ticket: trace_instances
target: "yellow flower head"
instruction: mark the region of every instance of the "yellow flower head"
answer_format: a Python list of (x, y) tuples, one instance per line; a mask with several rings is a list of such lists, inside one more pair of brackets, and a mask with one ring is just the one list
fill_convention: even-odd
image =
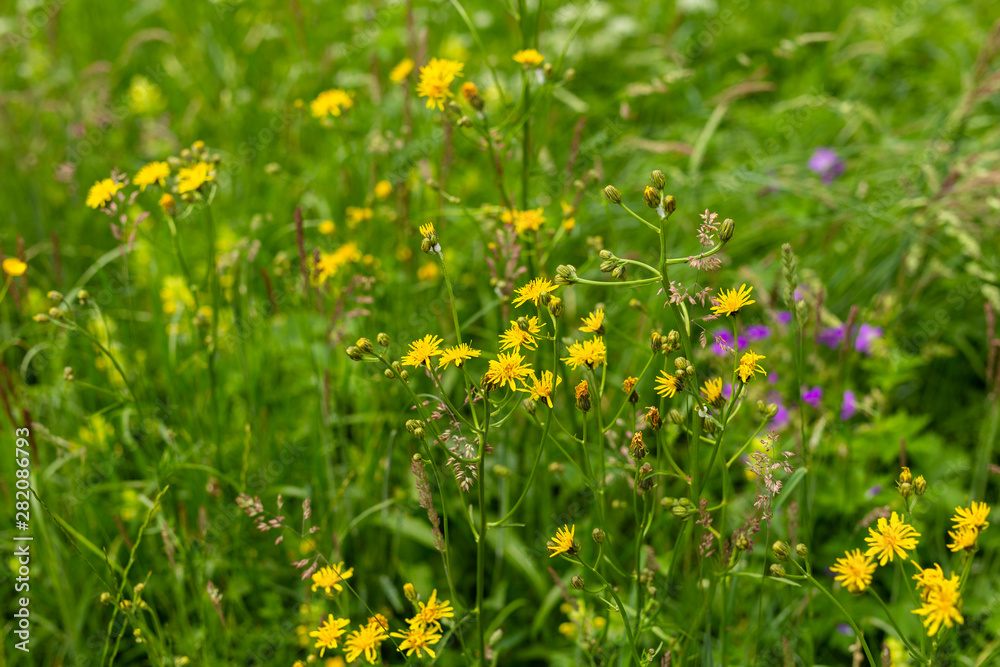
[(332, 89), (321, 92), (310, 104), (310, 110), (313, 117), (318, 118), (325, 118), (329, 116), (340, 117), (343, 109), (348, 109), (353, 107), (354, 103), (350, 95), (342, 89)]
[(353, 242), (342, 245), (332, 253), (320, 252), (320, 258), (316, 264), (312, 273), (312, 279), (315, 285), (323, 284), (338, 272), (340, 268), (349, 263), (360, 261), (362, 255), (357, 245)]
[(176, 208), (175, 198), (169, 193), (163, 193), (159, 199), (158, 204), (168, 215), (172, 215)]
[(506, 224), (510, 224), (514, 226), (515, 231), (519, 234), (529, 231), (538, 231), (546, 221), (543, 208), (540, 207), (536, 209), (520, 211), (519, 210), (505, 211), (501, 216), (501, 220)]
[(418, 613), (412, 618), (406, 620), (409, 625), (436, 626), (440, 631), (440, 620), (444, 618), (454, 618), (454, 611), (449, 601), (438, 601), (436, 597), (437, 593), (435, 589), (426, 603), (422, 602), (417, 602), (418, 608)]
[(597, 337), (580, 342), (576, 342), (571, 345), (567, 349), (569, 356), (561, 359), (574, 370), (580, 366), (584, 366), (592, 370), (601, 364), (606, 362), (606, 346), (602, 338)]
[(914, 609), (912, 613), (923, 616), (923, 623), (927, 630), (928, 636), (935, 636), (942, 624), (949, 628), (956, 622), (961, 624), (965, 621), (960, 612), (961, 602), (959, 590), (960, 580), (954, 573), (950, 579), (942, 578), (926, 591), (922, 606), (918, 609)]
[(720, 407), (724, 401), (722, 393), (723, 386), (721, 377), (706, 380), (701, 390), (706, 402), (716, 407)]
[(712, 311), (717, 314), (729, 316), (738, 313), (742, 307), (748, 305), (756, 303), (750, 297), (753, 287), (747, 288), (746, 284), (742, 284), (738, 291), (734, 289), (726, 290), (721, 291), (713, 301), (715, 305), (712, 307)]
[(916, 589), (920, 593), (922, 598), (926, 600), (927, 596), (944, 581), (944, 574), (939, 563), (930, 568), (921, 568), (918, 564), (914, 563), (919, 571), (913, 578), (916, 583)]
[(345, 653), (345, 658), (348, 662), (352, 662), (363, 654), (370, 664), (376, 664), (378, 659), (378, 650), (382, 642), (388, 638), (385, 628), (376, 620), (365, 625), (348, 635), (344, 643)]
[(562, 378), (559, 376), (554, 376), (551, 371), (544, 371), (540, 379), (532, 373), (530, 377), (531, 379), (531, 385), (525, 383), (524, 387), (517, 390), (529, 393), (532, 400), (545, 403), (549, 408), (553, 408), (552, 395), (555, 389), (561, 382)]
[(439, 642), (442, 637), (438, 630), (438, 626), (428, 626), (419, 624), (410, 626), (405, 632), (395, 632), (390, 634), (391, 637), (397, 638), (402, 640), (398, 647), (398, 651), (406, 651), (406, 655), (409, 656), (415, 651), (418, 657), (422, 657), (421, 651), (426, 651), (431, 658), (435, 658), (435, 652), (429, 647)]
[(324, 589), (327, 595), (332, 595), (331, 589), (337, 592), (342, 592), (343, 588), (339, 583), (353, 577), (353, 567), (343, 571), (344, 562), (321, 568), (312, 575), (313, 584), (311, 590), (315, 591), (320, 588)]
[(387, 180), (381, 180), (374, 186), (374, 193), (377, 199), (384, 200), (392, 194), (393, 188), (391, 182)]
[(429, 334), (420, 339), (409, 344), (409, 353), (402, 357), (401, 362), (405, 365), (416, 367), (423, 365), (428, 365), (431, 358), (436, 356), (440, 356), (444, 353), (439, 349), (443, 339)]
[(486, 384), (493, 390), (507, 384), (512, 391), (516, 390), (515, 382), (529, 376), (533, 372), (521, 355), (516, 352), (500, 353), (497, 360), (490, 360), (488, 369), (485, 375)]
[(756, 362), (767, 357), (753, 353), (751, 349), (741, 357), (737, 371), (737, 373), (743, 383), (747, 383), (759, 372), (766, 376), (767, 372)]
[(952, 543), (947, 545), (952, 552), (957, 552), (966, 550), (970, 551), (975, 549), (978, 536), (978, 531), (967, 526), (962, 526), (953, 531), (947, 531)]
[(327, 619), (319, 626), (318, 630), (309, 633), (309, 636), (316, 638), (315, 648), (321, 648), (321, 658), (327, 649), (334, 649), (338, 647), (338, 641), (345, 633), (344, 628), (350, 624), (349, 619), (339, 619), (330, 614)]
[(983, 502), (972, 502), (970, 508), (955, 508), (956, 513), (951, 520), (957, 529), (965, 527), (980, 531), (985, 530), (989, 525), (987, 519), (992, 509)]
[(106, 205), (118, 191), (122, 188), (121, 184), (110, 178), (106, 178), (96, 182), (89, 190), (86, 200), (86, 205), (91, 208), (96, 209), (100, 208)]
[(590, 313), (585, 317), (580, 319), (585, 325), (579, 328), (580, 331), (589, 332), (602, 336), (605, 332), (604, 322), (605, 316), (603, 309), (599, 308)]
[(456, 367), (461, 367), (468, 359), (481, 356), (481, 351), (473, 348), (465, 343), (447, 348), (442, 353), (437, 366), (442, 369), (447, 368), (449, 364), (454, 363)]
[(373, 213), (372, 208), (349, 206), (345, 208), (345, 216), (349, 227), (353, 228), (362, 222), (368, 221), (373, 218)]
[(543, 292), (551, 293), (559, 287), (549, 280), (545, 278), (535, 278), (526, 285), (516, 290), (517, 297), (513, 302), (514, 306), (518, 307), (530, 300), (536, 307)]
[(550, 558), (564, 553), (568, 555), (575, 555), (579, 550), (579, 546), (575, 540), (575, 526), (564, 525), (563, 527), (558, 529), (555, 537), (550, 540), (547, 547), (550, 551)]
[(675, 394), (680, 385), (680, 381), (672, 374), (670, 374), (666, 371), (661, 370), (655, 385), (655, 390), (658, 395), (668, 398), (672, 398)]
[(460, 90), (461, 94), (469, 104), (472, 104), (472, 100), (477, 96), (479, 96), (479, 90), (477, 85), (470, 81), (466, 81), (462, 86)]
[(457, 61), (434, 58), (425, 66), (420, 68), (420, 77), (417, 88), (418, 97), (427, 97), (426, 107), (443, 110), (445, 101), (454, 96), (449, 87), (457, 76), (462, 76), (463, 63)]
[(892, 512), (889, 520), (883, 517), (878, 520), (876, 528), (869, 528), (870, 535), (864, 538), (869, 545), (866, 556), (878, 555), (879, 564), (883, 566), (888, 562), (892, 562), (897, 554), (904, 561), (907, 557), (907, 551), (913, 551), (917, 545), (916, 538), (921, 536), (910, 524), (904, 523), (902, 519), (896, 512)]
[(155, 183), (161, 186), (165, 186), (165, 180), (170, 174), (170, 168), (167, 162), (157, 161), (148, 164), (141, 168), (136, 174), (133, 180), (134, 184), (140, 186), (141, 191), (145, 190), (147, 186)]
[(3, 259), (2, 265), (2, 269), (5, 274), (12, 277), (18, 277), (23, 275), (26, 271), (28, 267), (26, 263), (15, 257)]
[(534, 49), (526, 49), (524, 50), (520, 50), (514, 54), (513, 59), (520, 64), (527, 67), (536, 67), (541, 65), (545, 59), (544, 56)]
[(522, 329), (517, 321), (510, 321), (510, 327), (499, 338), (501, 350), (514, 350), (519, 351), (522, 346), (532, 350), (537, 349), (537, 344), (536, 340), (543, 326), (536, 315), (526, 318), (526, 327)]
[(409, 58), (405, 58), (394, 66), (389, 75), (390, 80), (394, 83), (400, 83), (410, 75), (414, 68), (414, 62)]
[(419, 230), (420, 234), (424, 237), (429, 237), (435, 234), (435, 228), (432, 222), (419, 226)]
[(210, 164), (203, 161), (200, 161), (189, 167), (181, 168), (178, 173), (177, 188), (178, 193), (182, 194), (198, 190), (205, 183), (214, 180), (215, 176), (214, 167)]
[(335, 223), (331, 220), (324, 220), (318, 225), (318, 230), (321, 234), (328, 235), (332, 235), (335, 231), (336, 227)]
[(835, 565), (829, 569), (836, 574), (835, 580), (840, 582), (850, 593), (857, 594), (863, 592), (871, 582), (876, 566), (873, 560), (868, 555), (863, 555), (859, 548), (852, 551), (847, 551), (844, 558), (838, 558)]

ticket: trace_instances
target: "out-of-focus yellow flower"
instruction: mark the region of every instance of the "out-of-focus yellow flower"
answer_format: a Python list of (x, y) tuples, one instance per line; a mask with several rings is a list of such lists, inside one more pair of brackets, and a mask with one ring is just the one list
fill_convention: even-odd
[(175, 198), (170, 193), (164, 193), (160, 198), (158, 202), (160, 206), (167, 214), (171, 215), (175, 212), (176, 208)]
[(377, 199), (384, 200), (392, 194), (393, 188), (391, 182), (387, 180), (381, 180), (374, 186), (374, 193)]
[(527, 67), (536, 67), (541, 65), (544, 61), (544, 56), (534, 49), (526, 49), (524, 50), (520, 50), (514, 54), (513, 59), (517, 62)]
[(445, 101), (454, 96), (449, 87), (457, 76), (462, 76), (463, 63), (453, 60), (434, 58), (425, 66), (420, 68), (420, 78), (417, 88), (418, 97), (427, 97), (426, 107), (443, 110)]
[(96, 209), (100, 208), (106, 205), (111, 199), (123, 186), (110, 178), (106, 178), (96, 182), (89, 190), (86, 200), (86, 205), (91, 208)]
[(389, 79), (394, 83), (400, 83), (410, 75), (414, 68), (414, 62), (409, 58), (405, 58), (394, 66), (389, 75)]
[(339, 117), (342, 113), (342, 110), (352, 108), (354, 103), (350, 95), (342, 89), (332, 89), (321, 92), (310, 104), (311, 115), (316, 118), (325, 118), (329, 116)]
[(140, 191), (144, 191), (146, 187), (155, 183), (161, 186), (165, 186), (165, 180), (170, 174), (170, 168), (167, 162), (156, 161), (143, 166), (136, 174), (133, 180), (134, 184), (140, 186)]
[(436, 263), (430, 262), (432, 263), (426, 263), (419, 267), (417, 274), (418, 280), (425, 281), (431, 280), (440, 274), (440, 269)]
[(207, 182), (213, 181), (215, 177), (214, 167), (210, 164), (203, 161), (200, 161), (189, 167), (181, 168), (178, 173), (177, 189), (178, 193), (182, 194), (195, 191)]
[(335, 223), (331, 220), (324, 220), (319, 224), (318, 229), (320, 233), (326, 235), (330, 235), (334, 233), (336, 228)]
[(362, 222), (368, 221), (373, 218), (373, 212), (371, 208), (362, 207), (348, 206), (345, 210), (345, 217), (349, 228), (353, 228)]
[(22, 276), (27, 271), (27, 264), (19, 259), (14, 257), (3, 259), (2, 266), (3, 272), (9, 276), (16, 277)]
[(129, 110), (136, 115), (152, 115), (160, 112), (168, 105), (160, 87), (142, 75), (136, 75), (131, 78), (127, 95)]

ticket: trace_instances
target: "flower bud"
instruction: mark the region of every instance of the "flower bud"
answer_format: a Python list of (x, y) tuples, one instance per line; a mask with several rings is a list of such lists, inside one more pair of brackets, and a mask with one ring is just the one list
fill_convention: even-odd
[(522, 406), (526, 412), (530, 415), (534, 415), (537, 410), (537, 402), (530, 398), (526, 398), (522, 403)]
[(91, 298), (90, 293), (86, 290), (80, 289), (77, 294), (77, 299), (80, 304), (83, 305), (87, 304)]
[(60, 292), (55, 290), (51, 290), (46, 295), (49, 300), (55, 303), (59, 303), (63, 300), (64, 296)]
[(916, 478), (913, 483), (915, 493), (919, 496), (924, 494), (927, 489), (927, 483), (924, 477), (921, 475)]
[(779, 561), (786, 561), (789, 557), (791, 553), (791, 550), (788, 544), (779, 540), (772, 545), (772, 550), (776, 559)]
[(688, 360), (684, 357), (680, 356), (675, 359), (674, 364), (676, 369), (681, 370), (685, 369), (688, 365)]
[(808, 555), (808, 547), (804, 544), (800, 543), (795, 546), (795, 551), (798, 556), (805, 559)]
[(913, 495), (914, 491), (912, 483), (907, 482), (906, 483), (902, 483), (897, 486), (899, 492), (901, 496), (905, 499), (909, 498)]
[(539, 293), (538, 299), (541, 305), (547, 306), (552, 298), (552, 294), (547, 291), (543, 291)]
[(900, 484), (904, 483), (908, 483), (912, 481), (912, 475), (909, 467), (903, 466), (900, 474), (898, 480)]
[(654, 331), (651, 335), (650, 345), (651, 351), (655, 353), (661, 350), (663, 346), (664, 339), (662, 335), (658, 332)]
[(49, 309), (48, 314), (49, 318), (53, 320), (60, 320), (64, 318), (64, 313), (59, 309), (54, 307)]
[(671, 409), (668, 414), (668, 416), (671, 422), (678, 425), (682, 424), (684, 420), (682, 414), (676, 409)]
[(604, 188), (604, 194), (607, 199), (613, 204), (621, 204), (622, 202), (621, 194), (617, 188), (616, 189), (613, 185), (609, 185)]
[(396, 376), (394, 372), (390, 369), (385, 369), (384, 374), (387, 379), (392, 380), (396, 378)]
[(49, 322), (49, 316), (43, 313), (39, 313), (33, 316), (33, 320), (38, 323), (45, 323)]
[(744, 533), (740, 533), (734, 540), (734, 544), (735, 548), (739, 551), (744, 551), (750, 548), (750, 544), (749, 539)]
[(665, 187), (665, 177), (662, 171), (658, 170), (654, 170), (651, 174), (651, 183), (656, 189), (661, 190)]
[(347, 356), (351, 359), (355, 361), (359, 361), (363, 359), (363, 355), (359, 349), (355, 346), (349, 346), (346, 350)]
[(723, 222), (720, 228), (719, 233), (720, 240), (724, 243), (729, 242), (733, 237), (735, 229), (735, 224), (733, 220), (726, 218)]
[(668, 195), (664, 197), (663, 202), (664, 209), (668, 214), (672, 214), (676, 209), (676, 203), (675, 199), (672, 195)]
[(585, 582), (584, 582), (583, 578), (578, 575), (572, 576), (571, 583), (572, 587), (577, 590), (583, 590), (585, 586)]
[(655, 209), (661, 204), (661, 195), (657, 190), (651, 186), (646, 186), (643, 195), (643, 200), (649, 208)]
[(591, 402), (589, 390), (589, 386), (585, 379), (576, 386), (575, 390), (576, 404), (578, 409), (586, 414), (591, 408)]
[(63, 379), (71, 382), (75, 380), (75, 375), (72, 367), (66, 366), (63, 373)]
[(563, 314), (564, 310), (563, 299), (556, 297), (552, 297), (548, 304), (548, 309), (552, 316), (558, 318)]
[(112, 603), (112, 596), (107, 592), (103, 592), (100, 597), (100, 603), (107, 605)]
[(671, 510), (671, 511), (674, 516), (683, 520), (687, 520), (689, 516), (689, 512), (687, 508), (683, 506), (679, 505), (674, 505)]
[(617, 265), (611, 272), (613, 278), (623, 280), (626, 278), (626, 265)]
[(592, 538), (596, 544), (601, 544), (605, 541), (605, 532), (599, 528), (595, 528), (592, 532)]
[(387, 347), (390, 343), (390, 337), (385, 332), (380, 332), (377, 336), (377, 341), (379, 345), (383, 347)]
[(357, 340), (355, 344), (356, 348), (363, 354), (369, 354), (373, 352), (373, 347), (372, 343), (369, 339), (362, 337)]
[(571, 265), (558, 265), (556, 272), (555, 283), (561, 285), (573, 284), (577, 282), (578, 278), (577, 272), (575, 266)]
[(407, 600), (412, 602), (417, 600), (418, 596), (415, 588), (412, 583), (406, 583), (403, 588), (404, 594)]
[(777, 563), (775, 563), (770, 566), (770, 572), (771, 576), (778, 577), (783, 577), (787, 574), (783, 566)]

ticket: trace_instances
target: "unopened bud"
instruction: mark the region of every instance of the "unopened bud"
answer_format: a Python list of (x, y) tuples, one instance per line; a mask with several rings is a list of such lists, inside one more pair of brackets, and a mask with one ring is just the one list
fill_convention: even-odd
[(683, 423), (683, 417), (681, 413), (676, 409), (671, 409), (668, 414), (670, 421), (675, 424), (679, 425)]
[(663, 198), (663, 205), (665, 210), (668, 214), (672, 214), (676, 209), (676, 203), (675, 199), (672, 195), (668, 195)]
[(647, 206), (654, 209), (660, 206), (661, 200), (661, 196), (658, 190), (651, 186), (647, 186), (644, 190), (643, 199)]
[(63, 294), (56, 290), (52, 290), (47, 293), (47, 298), (51, 301), (55, 303), (60, 303), (63, 299)]
[(770, 572), (771, 576), (778, 577), (783, 577), (787, 574), (783, 566), (777, 563), (775, 563), (770, 566)]
[(349, 346), (346, 350), (347, 356), (351, 359), (355, 361), (359, 361), (363, 359), (363, 355), (359, 349), (355, 346)]
[(583, 590), (585, 586), (585, 582), (584, 582), (583, 578), (578, 575), (572, 576), (571, 583), (572, 587), (577, 590)]
[(772, 545), (772, 550), (776, 559), (780, 561), (784, 561), (788, 559), (791, 553), (791, 550), (788, 544), (779, 540)]
[(913, 483), (915, 493), (919, 496), (924, 494), (927, 489), (927, 483), (924, 477), (921, 475), (916, 478)]
[(407, 600), (412, 601), (410, 602), (416, 601), (418, 596), (415, 588), (412, 583), (406, 583), (403, 588), (404, 594)]
[(620, 191), (612, 185), (609, 185), (604, 188), (604, 194), (607, 199), (613, 204), (621, 204), (622, 200)]
[(795, 546), (795, 551), (798, 556), (802, 558), (806, 558), (809, 552), (808, 547), (804, 544), (800, 543)]
[(356, 348), (363, 354), (369, 354), (373, 352), (373, 347), (372, 343), (369, 339), (362, 337), (357, 340), (355, 344)]
[(658, 170), (654, 170), (651, 174), (651, 183), (656, 189), (661, 190), (665, 187), (665, 177), (662, 171)]
[(605, 532), (599, 528), (595, 528), (592, 532), (592, 538), (596, 544), (601, 544), (605, 541)]
[(564, 310), (563, 299), (556, 297), (552, 297), (548, 304), (548, 309), (552, 316), (558, 318), (563, 314)]
[(912, 481), (912, 475), (909, 467), (903, 466), (900, 473), (899, 478), (899, 483), (908, 483)]
[(723, 222), (720, 228), (719, 233), (720, 240), (724, 243), (729, 242), (733, 237), (735, 229), (735, 224), (733, 220), (726, 218)]
[(390, 343), (390, 338), (388, 334), (382, 332), (377, 335), (377, 341), (379, 345), (383, 347), (387, 347)]

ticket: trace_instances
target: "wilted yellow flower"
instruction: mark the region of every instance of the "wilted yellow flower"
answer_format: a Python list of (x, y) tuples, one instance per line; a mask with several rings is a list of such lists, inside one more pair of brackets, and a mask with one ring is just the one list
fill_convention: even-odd
[(564, 525), (563, 527), (558, 529), (555, 537), (550, 540), (547, 547), (550, 551), (550, 558), (564, 553), (570, 555), (574, 555), (579, 551), (579, 547), (575, 541), (575, 526)]
[(165, 180), (170, 174), (170, 168), (167, 162), (156, 161), (143, 166), (136, 174), (133, 180), (134, 184), (140, 186), (140, 190), (144, 191), (148, 185), (159, 184), (161, 187), (165, 185)]
[(106, 178), (96, 182), (89, 190), (86, 200), (86, 205), (91, 208), (96, 209), (100, 208), (107, 204), (111, 199), (123, 186), (110, 178)]
[(519, 50), (513, 57), (514, 60), (520, 64), (530, 67), (536, 67), (541, 65), (544, 60), (544, 56), (534, 49), (526, 49), (524, 50)]
[(394, 66), (389, 75), (390, 80), (394, 83), (400, 83), (410, 75), (414, 67), (414, 62), (409, 58), (405, 58)]
[(338, 117), (342, 115), (342, 110), (352, 108), (354, 103), (349, 94), (343, 90), (339, 89), (332, 89), (321, 92), (310, 104), (310, 108), (312, 116), (318, 118), (324, 118), (330, 116)]

